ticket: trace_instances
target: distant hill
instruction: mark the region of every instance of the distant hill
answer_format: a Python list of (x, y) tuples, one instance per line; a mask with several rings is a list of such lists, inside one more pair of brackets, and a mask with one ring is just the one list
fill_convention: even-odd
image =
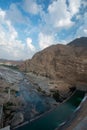
[(18, 65), (22, 63), (24, 61), (17, 61), (4, 59), (0, 59), (0, 64), (13, 65)]

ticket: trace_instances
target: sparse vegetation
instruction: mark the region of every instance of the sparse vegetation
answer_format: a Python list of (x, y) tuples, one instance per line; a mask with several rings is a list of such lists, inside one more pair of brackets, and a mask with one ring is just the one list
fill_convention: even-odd
[(60, 95), (59, 90), (55, 90), (51, 89), (50, 92), (51, 92), (51, 96), (57, 101), (55, 102), (61, 102), (61, 98)]
[(41, 90), (43, 89), (40, 87), (37, 88), (38, 92), (40, 92), (44, 94), (46, 94), (45, 90)]
[(76, 90), (76, 87), (74, 86), (70, 88), (70, 91), (73, 92)]
[(53, 92), (53, 97), (57, 102), (60, 101), (60, 95), (58, 90), (57, 90)]
[(9, 86), (8, 88), (7, 86), (4, 90), (5, 93), (8, 93)]
[(42, 91), (41, 87), (39, 87), (37, 88), (38, 92), (41, 92)]
[(14, 94), (14, 96), (17, 92), (18, 94), (18, 91), (13, 89), (11, 89), (11, 94)]
[(4, 104), (3, 109), (4, 110), (10, 109), (8, 108), (12, 106), (14, 105), (15, 105), (15, 104), (11, 102), (8, 102)]

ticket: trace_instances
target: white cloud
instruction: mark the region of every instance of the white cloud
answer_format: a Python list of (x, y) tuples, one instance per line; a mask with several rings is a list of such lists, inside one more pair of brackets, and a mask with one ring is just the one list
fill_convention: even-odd
[[(39, 34), (39, 44), (41, 48), (44, 48), (52, 44), (55, 44), (55, 38), (56, 40), (55, 34), (57, 34), (57, 39), (59, 39), (58, 42), (60, 42), (61, 44), (61, 42), (66, 44), (66, 41), (73, 39), (74, 35), (72, 34), (73, 30), (71, 31), (69, 35), (65, 34), (65, 39), (60, 39), (62, 30), (64, 29), (65, 32), (64, 33), (68, 31), (71, 27), (75, 27), (73, 28), (75, 29), (76, 24), (78, 24), (79, 28), (77, 34), (81, 36), (82, 36), (83, 33), (83, 36), (86, 36), (86, 25), (87, 21), (86, 23), (84, 23), (84, 27), (81, 27), (81, 25), (79, 25), (79, 23), (75, 23), (77, 22), (73, 19), (71, 19), (75, 16), (78, 20), (82, 19), (81, 20), (85, 21), (86, 19), (87, 20), (87, 18), (85, 18), (85, 20), (83, 20), (82, 15), (81, 17), (80, 9), (82, 5), (83, 1), (84, 0), (68, 0), (69, 5), (66, 4), (66, 0), (55, 0), (53, 1), (52, 1), (49, 5), (47, 9), (47, 12), (42, 11), (41, 15), (43, 23), (43, 25), (41, 27), (42, 33)], [(52, 42), (49, 42), (50, 41)]]
[(41, 49), (43, 49), (55, 43), (54, 37), (51, 35), (43, 34), (41, 31), (39, 34), (39, 44)]
[(11, 22), (9, 21), (4, 22), (7, 24), (10, 35), (11, 33), (10, 40), (13, 40), (17, 38), (18, 34), (14, 28), (11, 24)]
[(84, 32), (87, 36), (87, 27), (85, 30), (84, 28)]
[(68, 0), (69, 4), (69, 10), (71, 14), (71, 16), (72, 16), (79, 12), (79, 11), (81, 4), (81, 0)]
[[(40, 48), (42, 49), (51, 45), (51, 44), (55, 44), (56, 40), (55, 42), (55, 34), (60, 32), (62, 28), (63, 29), (64, 28), (68, 30), (68, 29), (74, 25), (74, 21), (73, 23), (71, 19), (72, 17), (70, 11), (69, 11), (67, 6), (66, 4), (66, 0), (58, 0), (54, 1), (49, 5), (46, 13), (42, 11), (42, 14), (41, 15), (43, 23), (45, 22), (44, 27), (42, 24), (41, 28), (42, 32), (40, 32), (38, 37), (39, 41)], [(66, 42), (62, 40), (63, 44), (64, 43)]]
[(3, 20), (6, 14), (1, 8), (0, 10), (0, 14), (1, 20)]
[(64, 28), (69, 27), (70, 27), (74, 24), (73, 23), (71, 20), (71, 15), (67, 8), (66, 1), (67, 0), (55, 0), (57, 1), (53, 1), (48, 7), (48, 14), (47, 15), (46, 22), (49, 23), (56, 28), (59, 28), (64, 27), (62, 28), (66, 27)]
[(25, 44), (20, 40), (18, 38), (18, 34), (17, 32), (11, 23), (11, 21), (6, 19), (6, 12), (1, 9), (0, 10), (0, 57), (5, 58), (11, 59), (15, 60), (22, 59), (30, 58), (33, 54), (35, 50), (34, 51), (34, 46), (30, 43), (33, 41), (29, 38), (28, 38), (26, 43)]
[[(37, 0), (23, 0), (23, 2), (21, 2), (17, 3), (17, 2), (10, 5), (8, 10), (2, 11), (4, 10), (0, 9), (0, 56), (13, 59), (29, 58), (33, 55), (36, 50), (35, 46), (33, 45), (32, 41), (38, 40), (39, 43), (39, 47), (36, 47), (42, 49), (43, 49), (51, 45), (56, 43), (55, 39), (59, 40), (56, 42), (62, 42), (66, 44), (67, 39), (71, 39), (74, 37), (87, 36), (87, 12), (82, 18), (82, 15), (79, 10), (82, 4), (83, 4), (84, 7), (82, 8), (86, 8), (87, 7), (87, 3), (86, 0), (68, 0), (69, 5), (66, 4), (66, 0), (52, 0), (48, 7), (46, 11), (43, 10), (43, 5), (39, 5), (37, 2)], [(75, 33), (74, 36), (70, 34), (69, 35), (65, 34), (71, 27), (74, 27), (74, 29), (78, 28), (78, 29), (75, 36)], [(37, 22), (33, 24), (33, 21), (30, 21), (31, 15), (32, 13), (33, 17), (35, 15), (39, 15), (40, 19), (38, 19), (39, 23), (39, 25), (37, 25)], [(17, 31), (15, 27), (16, 27), (16, 24), (13, 23), (18, 23), (17, 26), (19, 31), (20, 27), (22, 30), (20, 35)], [(73, 22), (72, 19), (74, 15), (79, 22), (80, 20), (82, 21), (78, 23), (74, 23), (76, 22), (73, 18)], [(22, 33), (23, 37), (23, 41), (25, 41), (25, 43), (23, 42), (19, 39), (19, 35), (21, 36)], [(30, 35), (37, 39), (32, 40), (29, 36)], [(64, 30), (64, 34), (63, 36), (61, 32)], [(74, 32), (73, 31), (73, 28), (72, 30), (70, 33)], [(63, 39), (60, 37), (64, 36), (64, 38)], [(23, 28), (22, 28), (22, 24), (24, 24)], [(36, 37), (38, 34), (38, 39)], [(20, 8), (17, 7), (21, 6), (20, 7)], [(19, 25), (20, 23), (20, 26), (18, 26)], [(24, 28), (25, 26), (25, 30)]]
[(87, 0), (81, 0), (81, 5), (82, 3), (83, 8), (87, 8)]
[(12, 21), (12, 23), (22, 23), (20, 24), (24, 23), (22, 24), (27, 24), (28, 21), (29, 23), (29, 19), (28, 18), (23, 16), (22, 12), (21, 12), (16, 4), (12, 3), (9, 8), (6, 12), (6, 17), (7, 19)]
[(79, 27), (76, 33), (76, 37), (86, 36), (87, 38), (87, 11), (81, 19), (83, 22), (84, 23), (80, 26)]
[(35, 51), (35, 48), (32, 44), (32, 39), (31, 38), (27, 38), (26, 41), (27, 45), (30, 50)]
[(41, 6), (37, 4), (35, 0), (24, 0), (23, 7), (26, 12), (30, 13), (35, 15), (38, 14), (41, 9)]

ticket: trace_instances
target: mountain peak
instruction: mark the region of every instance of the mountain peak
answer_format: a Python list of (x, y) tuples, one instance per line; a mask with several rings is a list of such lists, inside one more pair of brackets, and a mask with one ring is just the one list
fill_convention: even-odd
[(72, 41), (68, 44), (69, 46), (80, 47), (87, 47), (87, 37), (82, 37), (78, 38)]

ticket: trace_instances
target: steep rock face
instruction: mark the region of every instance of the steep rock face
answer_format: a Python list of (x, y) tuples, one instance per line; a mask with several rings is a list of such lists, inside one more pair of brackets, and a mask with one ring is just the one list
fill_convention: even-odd
[(44, 76), (48, 77), (57, 81), (58, 80), (62, 80), (67, 82), (71, 84), (75, 84), (77, 82), (82, 82), (86, 83), (87, 81), (87, 38), (79, 38), (66, 45), (62, 45), (60, 44), (51, 46), (47, 48), (42, 51), (35, 54), (31, 60), (27, 61), (25, 61), (24, 66), (24, 67), (27, 72), (31, 72)]

